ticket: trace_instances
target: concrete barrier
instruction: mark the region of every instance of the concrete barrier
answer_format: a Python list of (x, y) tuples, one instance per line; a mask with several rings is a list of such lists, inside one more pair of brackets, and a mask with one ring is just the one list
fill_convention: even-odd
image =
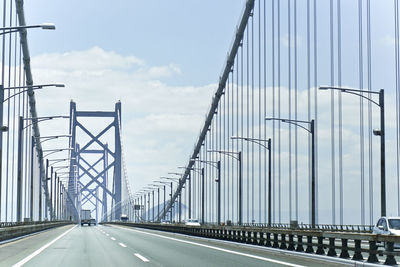
[(8, 226), (4, 227), (0, 227), (0, 241), (3, 241), (30, 234), (41, 231), (53, 228), (59, 227), (70, 224), (74, 224), (74, 222), (68, 221), (58, 221), (54, 222), (42, 222), (22, 223)]

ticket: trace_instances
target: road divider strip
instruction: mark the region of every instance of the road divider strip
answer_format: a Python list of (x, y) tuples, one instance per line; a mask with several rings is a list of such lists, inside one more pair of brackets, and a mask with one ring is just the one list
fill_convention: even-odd
[(67, 234), (71, 231), (78, 226), (75, 226), (73, 227), (57, 237), (45, 245), (38, 249), (34, 252), (17, 263), (12, 266), (14, 267), (18, 267), (22, 266), (39, 254), (54, 243), (61, 238)]

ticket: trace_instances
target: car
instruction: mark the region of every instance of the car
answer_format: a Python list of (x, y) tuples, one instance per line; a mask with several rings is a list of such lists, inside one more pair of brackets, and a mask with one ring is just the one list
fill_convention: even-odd
[(92, 218), (91, 217), (89, 225), (94, 224), (92, 225), (96, 225), (96, 219)]
[(121, 214), (120, 219), (122, 222), (127, 222), (128, 220), (128, 215), (124, 214)]
[(185, 221), (185, 225), (190, 226), (200, 226), (200, 223), (198, 219), (189, 219)]
[(168, 220), (161, 219), (160, 223), (163, 224), (170, 224), (170, 221)]
[[(400, 236), (400, 217), (381, 217), (373, 228), (373, 232), (374, 234), (387, 235), (393, 235)], [(400, 243), (395, 243), (393, 248), (400, 248)], [(386, 243), (382, 244), (386, 247)]]

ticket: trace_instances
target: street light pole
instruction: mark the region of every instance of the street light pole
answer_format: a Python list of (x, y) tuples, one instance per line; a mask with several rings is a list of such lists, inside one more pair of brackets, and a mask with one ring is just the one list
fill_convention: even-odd
[[(267, 139), (268, 140), (263, 139), (259, 139), (246, 137), (242, 137), (232, 136), (231, 139), (236, 139), (248, 141), (259, 145), (263, 147), (268, 150), (268, 225), (270, 226), (272, 223), (272, 195), (272, 187), (271, 166), (271, 138)], [(263, 144), (263, 142), (265, 142), (268, 144)]]
[[(311, 156), (311, 210), (311, 224), (314, 229), (316, 222), (316, 194), (315, 181), (316, 177), (315, 172), (315, 132), (314, 127), (315, 129), (315, 124), (314, 119), (310, 121), (294, 120), (289, 119), (273, 118), (265, 118), (265, 120), (276, 120), (287, 123), (292, 124), (305, 130), (310, 134), (311, 134), (311, 151), (312, 149)], [(310, 128), (308, 129), (302, 125), (300, 124), (309, 124)]]
[(217, 187), (218, 194), (217, 199), (218, 197), (217, 210), (217, 224), (220, 225), (221, 223), (221, 162), (219, 159), (217, 162), (218, 184), (218, 189)]
[[(242, 226), (242, 217), (243, 211), (242, 213), (243, 208), (242, 197), (243, 190), (242, 181), (242, 153), (241, 151), (237, 152), (230, 151), (214, 150), (209, 150), (206, 152), (214, 152), (227, 155), (237, 160), (238, 160), (238, 189), (239, 193), (238, 198), (238, 224)], [(218, 175), (220, 176), (220, 171)]]
[[(34, 203), (33, 194), (33, 186), (34, 176), (33, 172), (34, 152), (34, 145), (35, 139), (33, 135), (31, 137), (31, 154), (30, 171), (31, 171), (30, 176), (30, 220), (33, 221), (33, 201)], [(1, 169), (0, 167), (0, 171), (1, 173)], [(0, 134), (1, 136), (1, 132)], [(1, 140), (0, 142), (1, 144)], [(1, 151), (0, 154), (1, 155)], [(1, 160), (1, 156), (0, 157)], [(1, 166), (1, 162), (0, 164)]]
[(19, 115), (19, 120), (18, 141), (18, 154), (17, 159), (18, 163), (17, 180), (17, 220), (18, 222), (22, 222), (22, 163), (22, 155), (23, 147), (22, 149), (23, 143), (23, 137), (22, 139), (23, 133), (22, 135), (23, 129), (23, 117)]
[(380, 135), (381, 157), (381, 216), (386, 216), (386, 191), (385, 170), (385, 127), (384, 106), (384, 91), (382, 88), (379, 92), (379, 96), (380, 116), (380, 132), (377, 132), (378, 135)]
[[(373, 130), (373, 134), (380, 137), (380, 150), (381, 179), (381, 215), (382, 217), (386, 216), (386, 195), (385, 160), (385, 132), (384, 99), (384, 89), (380, 89), (379, 91), (372, 91), (360, 90), (351, 88), (347, 88), (326, 86), (320, 86), (319, 89), (322, 90), (337, 90), (346, 93), (352, 94), (358, 96), (367, 100), (378, 106), (380, 109), (380, 130)], [(379, 99), (379, 103), (370, 98), (363, 95), (363, 93), (372, 94), (378, 95)]]
[(204, 224), (205, 220), (204, 221), (205, 213), (205, 203), (204, 205), (205, 199), (204, 200), (205, 194), (205, 183), (204, 170), (204, 166), (201, 170), (201, 178), (202, 178), (201, 182), (202, 186), (201, 197), (202, 201), (201, 206), (201, 214), (202, 218), (201, 219), (201, 223)]

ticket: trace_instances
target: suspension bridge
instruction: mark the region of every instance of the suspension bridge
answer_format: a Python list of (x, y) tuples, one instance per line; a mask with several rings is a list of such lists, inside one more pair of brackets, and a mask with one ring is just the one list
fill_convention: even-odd
[[(69, 87), (61, 83), (36, 84), (29, 50), (28, 33), (32, 30), (56, 30), (55, 24), (27, 25), (25, 17), (23, 0), (4, 0), (1, 34), (2, 59), (0, 97), (0, 266), (71, 266), (84, 263), (97, 266), (120, 265), (157, 265), (166, 266), (187, 265), (272, 266), (369, 265), (380, 264), (395, 265), (400, 258), (397, 248), (400, 237), (394, 234), (375, 234), (372, 229), (380, 217), (400, 215), (400, 28), (398, 0), (383, 1), (365, 0), (344, 1), (338, 0), (246, 0), (208, 110), (194, 145), (186, 161), (157, 177), (145, 187), (135, 186), (139, 177), (128, 178), (127, 159), (131, 156), (123, 141), (123, 99), (117, 102), (113, 110), (81, 110), (79, 100), (68, 102), (70, 114), (39, 115), (35, 94), (37, 90)], [(95, 227), (80, 227), (83, 210), (89, 210)], [(56, 122), (54, 135), (41, 135), (40, 128)], [(380, 27), (382, 14), (388, 27)]]

